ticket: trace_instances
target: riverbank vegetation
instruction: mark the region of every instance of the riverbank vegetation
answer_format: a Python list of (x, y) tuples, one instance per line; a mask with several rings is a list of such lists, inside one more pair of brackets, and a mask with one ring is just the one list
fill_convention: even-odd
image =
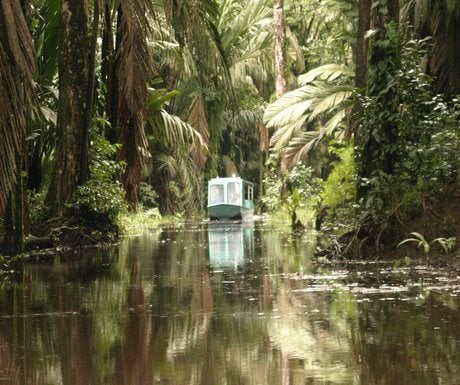
[[(204, 218), (207, 178), (237, 174), (255, 183), (259, 213), (284, 213), (294, 230), (310, 228), (333, 233), (342, 255), (368, 257), (388, 252), (401, 254), (418, 251), (410, 241), (396, 247), (414, 231), (429, 239), (457, 239), (460, 232), (459, 148), (460, 114), (460, 74), (458, 45), (460, 30), (460, 6), (457, 1), (393, 0), (337, 0), (243, 1), (229, 0), (169, 1), (45, 0), (0, 2), (0, 219), (1, 254), (16, 256), (29, 248), (60, 244), (76, 245), (115, 241), (120, 232), (119, 216), (143, 211), (144, 222), (164, 216)], [(127, 218), (121, 230), (130, 232)], [(455, 255), (459, 242), (448, 251)]]

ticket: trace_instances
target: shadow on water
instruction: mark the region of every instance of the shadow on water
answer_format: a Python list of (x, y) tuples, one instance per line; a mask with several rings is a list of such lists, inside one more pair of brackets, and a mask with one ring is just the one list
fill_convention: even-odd
[(460, 377), (460, 277), (421, 266), (398, 267), (387, 262), (334, 264), (319, 263), (313, 256), (316, 246), (314, 233), (293, 238), (288, 226), (262, 223), (204, 222), (166, 228), (154, 233), (124, 239), (118, 247), (80, 250), (65, 258), (27, 263), (18, 274), (0, 276), (0, 384), (63, 384), (67, 385), (94, 384), (138, 385), (149, 384), (256, 384), (273, 385), (277, 384), (458, 385)]

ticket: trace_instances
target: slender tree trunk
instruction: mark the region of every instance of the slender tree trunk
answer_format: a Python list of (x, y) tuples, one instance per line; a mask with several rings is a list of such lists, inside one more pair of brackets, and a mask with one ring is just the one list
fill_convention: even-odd
[(365, 33), (370, 29), (371, 13), (371, 0), (359, 0), (359, 4), (358, 27), (356, 45), (355, 54), (356, 66), (355, 87), (365, 89), (367, 82), (368, 58), (368, 39), (365, 38)]
[[(108, 1), (105, 1), (104, 22), (104, 26), (102, 52), (102, 60), (101, 77), (106, 86), (105, 108), (105, 112), (110, 125), (106, 133), (107, 139), (112, 143), (119, 141), (119, 135), (117, 127), (118, 119), (117, 110), (118, 104), (118, 79), (116, 75), (117, 69), (116, 50), (115, 45), (114, 34), (112, 28), (113, 23), (111, 10)], [(117, 28), (117, 46), (119, 46), (120, 37), (119, 36), (119, 22)], [(118, 21), (121, 16), (121, 7), (119, 7), (118, 14)]]
[(284, 0), (275, 0), (274, 5), (274, 16), (275, 38), (275, 65), (276, 87), (276, 97), (279, 98), (285, 94), (287, 86), (285, 69), (286, 63), (285, 47), (286, 43), (286, 29), (284, 15)]
[[(355, 77), (355, 87), (361, 90), (365, 94), (367, 85), (368, 67), (368, 62), (369, 40), (365, 38), (366, 32), (370, 29), (371, 15), (371, 0), (359, 0), (359, 4), (358, 25), (355, 52), (355, 60), (356, 64)], [(352, 116), (350, 124), (351, 128), (350, 132), (354, 134), (355, 145), (361, 146), (363, 140), (362, 136), (358, 129), (358, 121), (362, 113), (360, 106), (356, 103), (353, 107)]]
[(84, 130), (82, 138), (81, 165), (78, 184), (80, 185), (86, 182), (89, 176), (89, 163), (88, 159), (89, 145), (89, 136), (92, 118), (95, 89), (95, 69), (97, 41), (98, 36), (100, 9), (100, 0), (94, 0), (94, 8), (91, 43), (88, 66), (88, 82), (86, 99), (85, 122)]
[(24, 250), (24, 188), (22, 168), (23, 164), (22, 159), (22, 154), (18, 152), (16, 155), (16, 162), (18, 169), (18, 174), (16, 187), (14, 195), (14, 254), (21, 254)]
[(82, 155), (87, 122), (85, 116), (87, 99), (88, 73), (87, 15), (86, 0), (61, 0), (61, 12), (58, 67), (59, 71), (59, 94), (57, 127), (58, 125), (58, 137), (56, 153), (56, 160), (46, 201), (53, 214), (58, 215), (62, 212), (64, 205), (78, 186), (80, 174)]

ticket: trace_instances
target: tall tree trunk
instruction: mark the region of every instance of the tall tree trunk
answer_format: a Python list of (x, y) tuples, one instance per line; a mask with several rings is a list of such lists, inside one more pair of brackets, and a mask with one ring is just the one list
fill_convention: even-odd
[(84, 138), (88, 129), (85, 117), (87, 98), (88, 76), (88, 59), (87, 26), (88, 17), (86, 5), (86, 0), (61, 0), (61, 12), (58, 67), (59, 71), (59, 93), (57, 126), (58, 130), (58, 137), (56, 153), (56, 160), (51, 179), (51, 183), (46, 199), (46, 203), (50, 208), (52, 213), (59, 215), (62, 211), (64, 205), (78, 186), (80, 172)]
[(0, 0), (0, 217), (4, 214), (8, 197), (12, 194), (20, 170), (16, 163), (16, 154), (21, 154), (23, 139), (25, 135), (32, 103), (33, 87), (33, 76), (35, 65), (34, 48), (32, 38), (26, 20), (24, 11), (28, 2), (17, 0)]
[(5, 236), (2, 247), (12, 254), (19, 254), (24, 250), (23, 193), (23, 185), (22, 164), (25, 134), (29, 122), (33, 91), (33, 76), (35, 64), (33, 41), (27, 24), (28, 2), (16, 0), (0, 0), (0, 217), (4, 214), (6, 208), (5, 227)]
[(276, 87), (276, 97), (279, 98), (285, 94), (287, 86), (286, 77), (286, 56), (285, 52), (286, 40), (286, 29), (284, 15), (284, 0), (275, 0), (274, 5), (274, 16), (275, 38), (275, 65)]
[[(110, 124), (106, 134), (107, 139), (112, 143), (119, 141), (119, 135), (117, 127), (117, 123), (118, 117), (117, 113), (118, 101), (118, 79), (116, 75), (117, 67), (116, 52), (118, 49), (120, 39), (119, 32), (119, 24), (116, 29), (117, 43), (117, 48), (115, 47), (115, 43), (113, 27), (112, 13), (108, 0), (105, 1), (104, 20), (104, 27), (102, 47), (101, 77), (106, 86), (105, 109), (105, 113)], [(118, 21), (121, 16), (121, 5), (118, 9)]]
[(88, 159), (89, 145), (89, 136), (93, 112), (93, 108), (95, 93), (95, 76), (96, 56), (98, 32), (99, 27), (100, 5), (100, 0), (94, 0), (94, 2), (92, 32), (91, 43), (88, 61), (88, 82), (86, 99), (85, 118), (85, 127), (82, 138), (81, 165), (78, 184), (80, 185), (86, 182), (89, 176), (89, 163)]
[(358, 25), (355, 55), (356, 66), (355, 85), (358, 88), (365, 88), (367, 83), (368, 55), (368, 41), (365, 37), (366, 32), (370, 29), (371, 13), (371, 0), (359, 0), (359, 6)]
[[(355, 77), (355, 87), (361, 90), (365, 95), (365, 90), (367, 86), (369, 39), (364, 38), (366, 33), (370, 28), (371, 16), (371, 0), (359, 0), (358, 26), (355, 50), (355, 60), (356, 64)], [(357, 103), (353, 107), (352, 116), (350, 124), (351, 129), (350, 132), (354, 134), (354, 140), (356, 145), (361, 145), (363, 141), (361, 134), (358, 129), (358, 121), (362, 113), (362, 110)]]

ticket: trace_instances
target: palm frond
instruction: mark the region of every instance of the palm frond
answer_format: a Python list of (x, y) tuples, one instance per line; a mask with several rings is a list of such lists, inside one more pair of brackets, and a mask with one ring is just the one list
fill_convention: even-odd
[(140, 0), (133, 0), (119, 3), (121, 7), (119, 33), (121, 40), (117, 54), (118, 65), (118, 75), (120, 87), (119, 96), (119, 125), (123, 131), (122, 137), (123, 145), (121, 156), (127, 165), (122, 179), (127, 193), (127, 198), (134, 209), (137, 203), (137, 193), (139, 185), (143, 178), (143, 171), (148, 152), (148, 144), (144, 130), (146, 110), (146, 104), (148, 96), (147, 84), (151, 71), (150, 54), (147, 43), (147, 38), (149, 34), (149, 15), (153, 14), (152, 5)]
[(264, 114), (263, 120), (269, 128), (274, 128), (283, 126), (299, 119), (306, 119), (305, 115), (311, 106), (313, 102), (311, 95), (312, 88), (309, 86), (305, 86), (287, 93), (268, 106)]
[(244, 36), (253, 36), (252, 29), (260, 30), (260, 26), (263, 21), (269, 19), (272, 13), (272, 11), (268, 4), (267, 0), (259, 0), (251, 1), (246, 4), (241, 4), (241, 2), (233, 0), (227, 0), (224, 7), (222, 9), (223, 11), (220, 18), (218, 27), (222, 37), (222, 44), (225, 52), (229, 52), (235, 48), (233, 47), (240, 47), (244, 42)]
[(298, 135), (302, 130), (304, 126), (304, 120), (298, 120), (294, 122), (280, 127), (273, 133), (273, 134), (270, 140), (270, 144), (274, 150), (278, 152), (284, 148), (292, 139), (294, 137)]
[(334, 110), (339, 106), (346, 100), (352, 96), (353, 90), (353, 86), (349, 85), (342, 85), (340, 86), (334, 86), (322, 87), (319, 92), (311, 106), (311, 111), (309, 114), (309, 121), (313, 120), (320, 115)]
[(207, 145), (198, 131), (192, 126), (186, 122), (182, 121), (179, 117), (170, 114), (164, 110), (159, 111), (160, 122), (156, 121), (156, 126), (161, 125), (162, 133), (158, 135), (163, 135), (166, 140), (166, 143), (169, 148), (173, 148), (178, 147), (187, 148), (191, 145), (195, 146), (203, 151), (207, 151)]
[[(177, 116), (169, 114), (163, 107), (179, 94), (177, 91), (168, 91), (164, 89), (159, 89), (149, 88), (149, 97), (147, 113), (147, 120), (157, 141), (161, 140), (164, 147), (171, 149), (178, 148), (192, 148), (192, 152), (197, 151), (202, 154), (206, 154), (208, 150), (207, 146), (209, 139), (207, 135), (203, 136), (200, 131), (196, 129), (196, 126), (184, 121)], [(198, 112), (194, 111), (197, 116), (192, 116), (192, 121), (196, 121), (195, 124), (199, 125)]]
[(273, 32), (271, 22), (272, 10), (267, 0), (259, 0), (248, 2), (244, 4), (236, 0), (225, 0), (222, 5), (219, 19), (217, 25), (222, 42), (223, 49), (227, 60), (233, 86), (237, 86), (240, 83), (247, 81), (248, 75), (255, 79), (268, 79), (267, 74), (272, 71)]
[(283, 164), (287, 168), (291, 168), (297, 163), (308, 157), (312, 153), (322, 144), (327, 136), (327, 131), (324, 129), (317, 131), (311, 131), (303, 132), (291, 140), (288, 145), (283, 152), (282, 159)]
[(354, 77), (354, 70), (346, 66), (335, 64), (327, 64), (315, 68), (311, 70), (305, 74), (299, 76), (298, 81), (300, 85), (305, 85), (312, 82), (317, 79), (328, 81), (333, 81), (341, 77), (346, 77), (350, 78)]
[(299, 73), (305, 70), (305, 65), (303, 49), (299, 43), (297, 38), (295, 34), (288, 28), (286, 30), (288, 46), (287, 44), (287, 55), (295, 68), (298, 74)]
[(244, 131), (253, 127), (255, 127), (262, 122), (263, 116), (263, 111), (260, 109), (253, 109), (251, 110), (247, 109), (238, 111), (238, 113), (233, 115), (229, 122), (237, 130)]
[(35, 44), (37, 69), (36, 80), (41, 84), (50, 84), (55, 76), (57, 71), (57, 62), (58, 50), (56, 50), (59, 35), (58, 31), (59, 27), (60, 11), (60, 0), (42, 0), (39, 5), (40, 13), (42, 20), (34, 34), (34, 38)]
[(195, 97), (192, 103), (191, 109), (188, 118), (188, 123), (196, 129), (202, 139), (202, 143), (198, 146), (194, 145), (192, 147), (192, 156), (197, 166), (201, 169), (205, 166), (206, 161), (207, 157), (207, 146), (209, 143), (210, 135), (205, 109), (206, 108), (204, 95), (200, 94)]
[[(341, 128), (341, 124), (347, 115), (349, 102), (354, 90), (353, 86), (345, 82), (341, 85), (339, 78), (350, 78), (354, 73), (347, 67), (330, 64), (315, 69), (300, 77), (304, 85), (297, 89), (287, 93), (267, 107), (264, 116), (264, 121), (269, 128), (275, 128), (270, 144), (276, 152), (281, 153), (286, 166), (289, 166), (316, 150), (324, 138), (333, 133), (336, 129)], [(322, 127), (318, 131), (316, 127)]]
[(336, 113), (330, 118), (329, 118), (325, 124), (325, 128), (328, 133), (329, 134), (330, 134), (338, 129), (344, 120), (347, 116), (348, 112), (348, 106), (343, 106), (342, 108), (338, 109)]

